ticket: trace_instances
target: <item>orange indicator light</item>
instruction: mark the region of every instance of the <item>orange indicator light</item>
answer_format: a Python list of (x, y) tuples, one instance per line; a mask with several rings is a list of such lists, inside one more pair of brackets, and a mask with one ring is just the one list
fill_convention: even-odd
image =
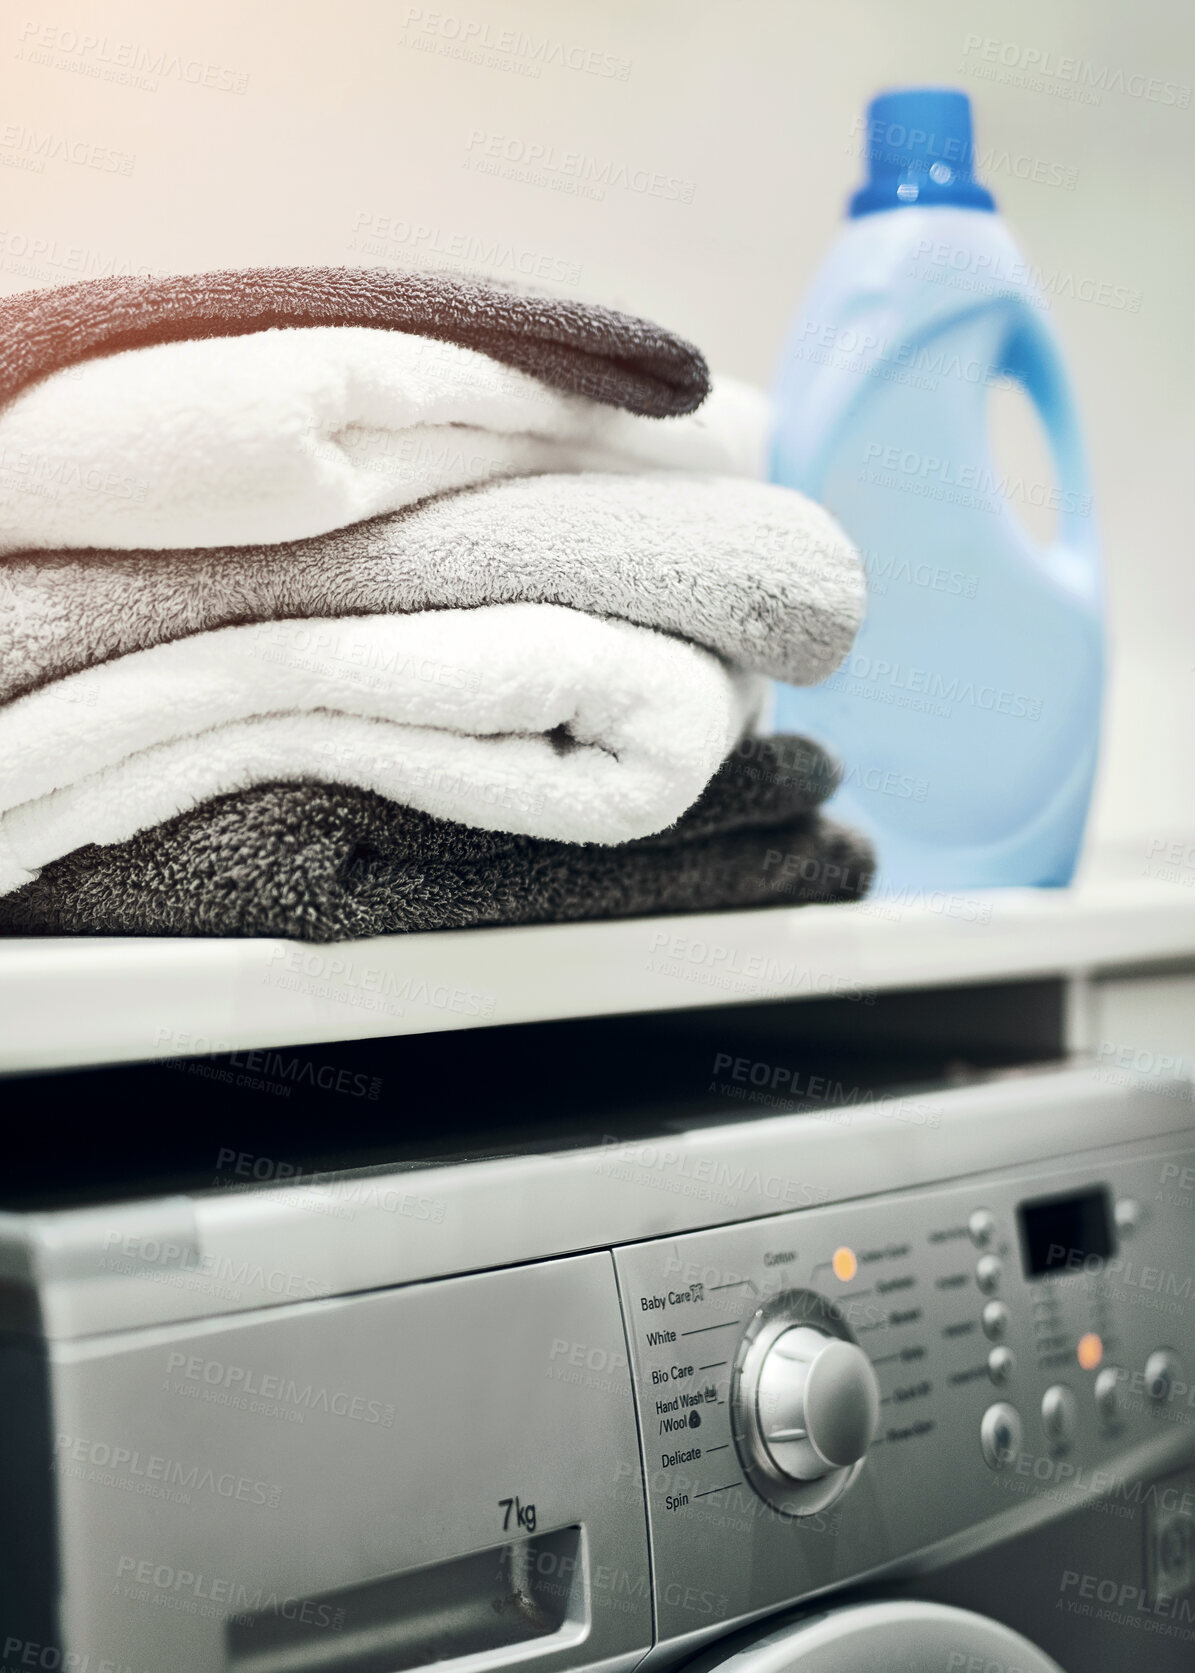
[(1101, 1338), (1096, 1333), (1087, 1333), (1080, 1338), (1077, 1347), (1077, 1355), (1080, 1366), (1085, 1370), (1093, 1370), (1098, 1367), (1103, 1357), (1103, 1344)]
[(843, 1245), (834, 1252), (831, 1264), (835, 1276), (842, 1282), (848, 1282), (854, 1278), (858, 1270), (858, 1260), (853, 1250)]

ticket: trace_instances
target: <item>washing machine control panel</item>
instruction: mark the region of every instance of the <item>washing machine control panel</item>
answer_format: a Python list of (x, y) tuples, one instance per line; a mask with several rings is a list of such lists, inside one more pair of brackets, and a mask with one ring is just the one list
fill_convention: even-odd
[(1145, 1463), (1154, 1468), (1195, 1440), (1195, 1153), (1124, 1148), (1101, 1155), (842, 1205), (826, 1205), (615, 1251), (642, 1439), (661, 1634), (680, 1635), (706, 1625), (694, 1604), (728, 1621), (875, 1571), (1044, 1499), (1063, 1512), (1086, 1493), (1131, 1502)]

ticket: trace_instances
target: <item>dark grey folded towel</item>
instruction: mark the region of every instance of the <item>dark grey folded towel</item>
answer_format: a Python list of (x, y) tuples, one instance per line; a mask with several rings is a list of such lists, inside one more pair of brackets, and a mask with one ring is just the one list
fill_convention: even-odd
[(866, 839), (822, 819), (813, 809), (834, 789), (836, 771), (821, 749), (799, 738), (745, 739), (690, 810), (667, 832), (617, 847), (566, 844), (474, 829), (436, 819), (357, 789), (323, 784), (271, 785), (224, 797), (119, 845), (86, 847), (46, 867), (35, 881), (0, 900), (0, 929), (11, 934), (66, 934), (280, 936), (319, 942), (381, 934), (508, 924), (610, 918), (753, 906), (846, 901), (866, 893), (874, 861)]
[(709, 391), (708, 368), (697, 348), (646, 320), (595, 305), (520, 292), (483, 280), (437, 274), (311, 267), (244, 270), (160, 277), (112, 277), (24, 293), (0, 300), (0, 404), (54, 371), (86, 359), (152, 344), (207, 337), (228, 337), (280, 327), (357, 326), (393, 329), (464, 345), (566, 391), (647, 416), (671, 416), (695, 411)]

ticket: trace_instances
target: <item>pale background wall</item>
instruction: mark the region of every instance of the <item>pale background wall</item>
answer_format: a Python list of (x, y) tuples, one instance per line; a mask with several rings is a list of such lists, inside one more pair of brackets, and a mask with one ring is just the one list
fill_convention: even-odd
[[(6, 205), (0, 220), (0, 287), (10, 292), (112, 269), (192, 270), (253, 263), (420, 263), (508, 271), (515, 260), (572, 294), (617, 302), (655, 316), (696, 339), (717, 367), (766, 382), (786, 318), (831, 238), (858, 168), (856, 119), (870, 93), (884, 85), (932, 82), (965, 86), (975, 101), (980, 151), (993, 148), (988, 180), (1033, 264), (1141, 294), (1137, 312), (1063, 296), (1053, 310), (1085, 409), (1109, 568), (1116, 667), (1098, 812), (1098, 831), (1144, 852), (1145, 839), (1195, 829), (1195, 589), (1190, 508), (1195, 470), (1195, 235), (1190, 214), (1195, 155), (1195, 7), (1182, 0), (802, 0), (450, 0), (440, 9), (392, 0), (209, 0), (180, 8), (152, 0), (22, 0), (0, 25), (0, 158)], [(652, 193), (611, 185), (598, 200), (475, 169), (481, 134), (679, 181)], [(1008, 54), (1087, 60), (1100, 93), (1092, 104), (1061, 96), (1068, 84), (1053, 76), (1045, 92), (977, 75), (977, 36), (1007, 44)], [(1153, 78), (1187, 87), (1186, 108), (1134, 93)], [(537, 61), (523, 35), (565, 50), (569, 62)], [(453, 56), (466, 35), (482, 62)]]

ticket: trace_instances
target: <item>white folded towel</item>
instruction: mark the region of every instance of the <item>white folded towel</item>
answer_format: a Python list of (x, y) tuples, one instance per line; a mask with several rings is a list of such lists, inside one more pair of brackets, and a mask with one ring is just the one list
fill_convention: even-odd
[(0, 894), (27, 883), (41, 865), (87, 844), (119, 842), (216, 796), (263, 783), (311, 780), (352, 784), (458, 823), (568, 841), (613, 844), (662, 830), (690, 806), (760, 709), (767, 682), (732, 670), (707, 651), (655, 631), (549, 604), (519, 603), (401, 615), (275, 622), (225, 628), (143, 650), (59, 680), (0, 709)]
[(471, 348), (394, 331), (359, 327), (312, 327), (174, 342), (121, 352), (60, 371), (21, 393), (0, 415), (0, 551), (78, 547), (158, 549), (272, 543), (318, 535), (453, 489), (505, 477), (559, 471), (661, 468), (754, 476), (763, 475), (769, 405), (762, 393), (727, 379), (716, 385), (701, 409), (685, 418), (647, 418), (554, 389)]

